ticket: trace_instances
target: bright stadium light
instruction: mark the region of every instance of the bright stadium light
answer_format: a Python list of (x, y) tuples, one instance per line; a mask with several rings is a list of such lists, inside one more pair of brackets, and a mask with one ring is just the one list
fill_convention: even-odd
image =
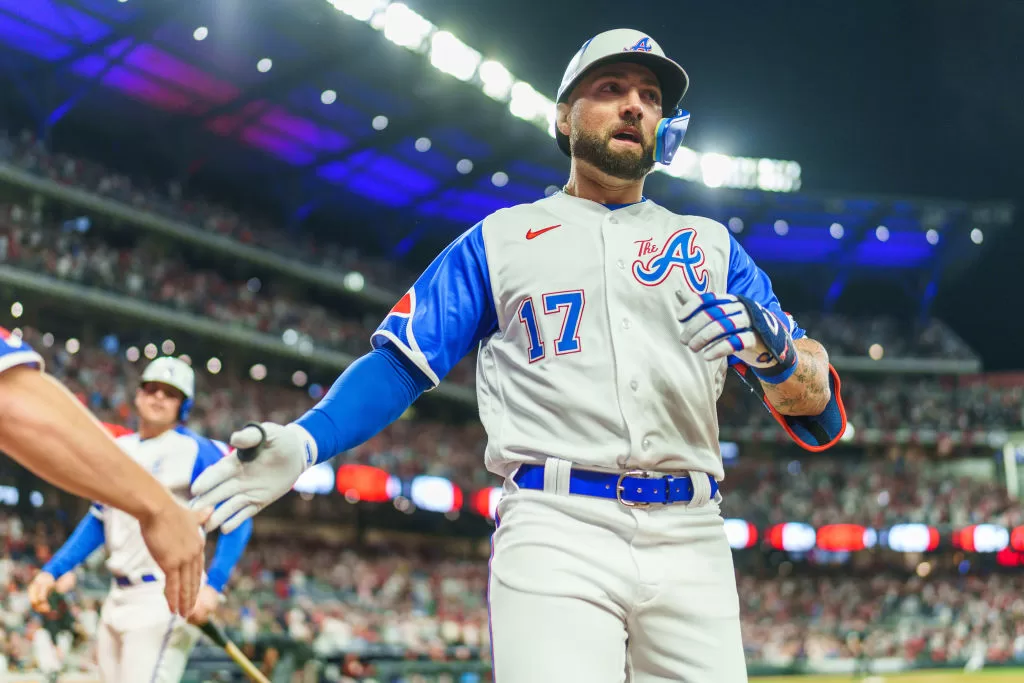
[(298, 343), (299, 339), (299, 334), (296, 330), (292, 329), (286, 329), (282, 335), (282, 340), (285, 344), (290, 346)]
[(398, 45), (413, 50), (417, 50), (423, 45), (424, 41), (436, 27), (430, 22), (401, 2), (396, 2), (387, 6), (384, 12), (374, 18), (373, 24), (376, 29), (379, 16), (385, 38)]
[(469, 174), (473, 168), (473, 162), (470, 160), (465, 158), (456, 163), (456, 169), (460, 174), (465, 175)]
[(724, 155), (715, 153), (703, 154), (700, 161), (701, 177), (702, 182), (708, 187), (714, 188), (721, 187), (726, 181), (730, 173), (732, 162), (730, 158)]
[(371, 124), (374, 130), (381, 131), (385, 129), (388, 125), (389, 121), (387, 117), (383, 115), (378, 115), (373, 118)]
[(295, 386), (300, 387), (305, 386), (308, 380), (307, 374), (303, 371), (299, 370), (292, 374), (292, 381)]
[(65, 347), (66, 353), (73, 355), (77, 353), (80, 349), (80, 342), (75, 338), (69, 338), (66, 342)]
[(415, 148), (419, 152), (427, 152), (431, 148), (432, 144), (431, 140), (426, 137), (421, 137), (416, 140), (414, 144)]
[(191, 357), (187, 354), (181, 354), (178, 359), (190, 366), (192, 365), (192, 361)]
[(16, 301), (12, 304), (10, 309), (11, 315), (14, 319), (20, 318), (24, 311), (22, 303)]
[(499, 62), (492, 60), (487, 60), (480, 64), (478, 75), (482, 84), (484, 93), (493, 99), (503, 101), (508, 98), (514, 79), (511, 73)]
[[(491, 59), (480, 61), (480, 53), (446, 31), (439, 31), (436, 26), (403, 3), (386, 0), (326, 0), (335, 8), (360, 21), (367, 22), (392, 42), (422, 53), (434, 67), (467, 82), (477, 81), (482, 91), (491, 98), (503, 102), (508, 101), (515, 85), (521, 83), (520, 95), (510, 106), (511, 113), (534, 124), (552, 137), (556, 136), (554, 103), (525, 82), (519, 81), (502, 63)], [(670, 166), (656, 165), (655, 171), (691, 182), (702, 183), (709, 187), (721, 187), (779, 192), (795, 192), (801, 188), (801, 166), (795, 161), (761, 158), (733, 157), (720, 154), (702, 154), (686, 147), (680, 147)]]
[(731, 217), (728, 222), (728, 227), (730, 231), (737, 234), (742, 232), (744, 227), (743, 221), (738, 217)]
[(250, 376), (253, 380), (257, 381), (261, 381), (266, 378), (267, 374), (267, 370), (266, 366), (260, 363), (258, 363), (253, 365), (250, 369)]
[(371, 20), (375, 13), (387, 5), (388, 0), (329, 0), (332, 5), (338, 10), (360, 21), (366, 22)]
[(556, 109), (554, 103), (538, 92), (534, 88), (524, 81), (518, 81), (511, 87), (511, 97), (509, 109), (512, 114), (525, 120), (532, 121), (543, 120), (547, 125), (548, 115)]
[(212, 357), (207, 361), (206, 366), (207, 371), (211, 374), (215, 375), (219, 373), (222, 368), (222, 364), (220, 360), (216, 357)]
[(199, 41), (205, 40), (208, 36), (208, 31), (207, 27), (203, 26), (199, 26), (194, 30), (193, 35), (194, 40)]
[(158, 350), (155, 344), (149, 342), (144, 348), (144, 354), (146, 358), (151, 360), (157, 358)]
[(134, 346), (130, 346), (126, 351), (126, 359), (130, 362), (134, 363), (138, 361), (140, 357), (140, 352), (138, 348)]
[(939, 232), (933, 229), (929, 229), (926, 233), (926, 239), (929, 244), (935, 246), (939, 241)]
[(509, 178), (507, 174), (503, 172), (499, 171), (493, 174), (491, 178), (492, 184), (497, 187), (504, 187), (509, 182)]
[(328, 105), (333, 104), (337, 99), (337, 92), (331, 89), (326, 89), (321, 94), (320, 99), (323, 104)]
[(973, 228), (970, 234), (970, 238), (973, 243), (977, 245), (982, 244), (983, 240), (983, 231), (977, 228)]
[(788, 234), (789, 230), (789, 225), (787, 221), (779, 219), (774, 222), (774, 230), (776, 234), (780, 236), (784, 236)]
[(176, 346), (174, 341), (170, 339), (167, 339), (162, 342), (161, 348), (162, 352), (166, 355), (170, 355), (174, 353), (175, 347)]
[[(45, 348), (51, 348), (55, 342), (54, 335), (48, 332), (43, 334), (42, 339), (42, 343)], [(137, 359), (138, 349), (135, 349), (136, 355), (136, 361)]]
[(351, 271), (346, 274), (343, 279), (343, 284), (345, 288), (351, 291), (362, 291), (365, 285), (365, 279), (363, 275), (356, 271)]
[(472, 78), (482, 60), (481, 54), (464, 43), (448, 31), (438, 31), (431, 37), (430, 61), (435, 68), (462, 81), (467, 81)]
[(890, 234), (889, 230), (885, 225), (880, 225), (876, 227), (875, 234), (877, 239), (882, 242), (886, 242), (889, 238)]
[(844, 235), (844, 228), (840, 223), (836, 222), (831, 225), (829, 231), (831, 236), (835, 239), (840, 240)]
[(257, 66), (257, 70), (261, 73), (265, 73), (270, 71), (273, 65), (272, 59), (268, 58), (263, 58), (258, 61)]

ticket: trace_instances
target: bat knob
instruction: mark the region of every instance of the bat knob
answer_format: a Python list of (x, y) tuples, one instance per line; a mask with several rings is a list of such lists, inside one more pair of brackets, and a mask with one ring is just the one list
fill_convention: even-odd
[(237, 448), (237, 456), (241, 462), (252, 462), (258, 455), (265, 443), (267, 437), (266, 432), (261, 424), (254, 422), (248, 422), (242, 429), (253, 427), (260, 431), (260, 439), (258, 443), (251, 447), (241, 448)]

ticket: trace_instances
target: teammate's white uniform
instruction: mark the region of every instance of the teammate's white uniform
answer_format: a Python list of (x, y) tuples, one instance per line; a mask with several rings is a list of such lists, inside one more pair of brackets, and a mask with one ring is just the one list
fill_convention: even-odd
[[(107, 567), (114, 577), (110, 592), (103, 605), (97, 635), (97, 658), (104, 683), (176, 683), (182, 676), (190, 653), (199, 637), (199, 631), (168, 609), (163, 591), (163, 576), (144, 543), (137, 520), (122, 511), (93, 503), (89, 515), (102, 526), (84, 520), (55, 558), (58, 564), (77, 564), (102, 543), (108, 552)], [(135, 433), (119, 437), (117, 443), (167, 488), (179, 501), (187, 503), (190, 498), (189, 488), (197, 476), (226, 452), (226, 446), (180, 427), (144, 441)], [(206, 581), (218, 591), (222, 589), (251, 532), (251, 524), (221, 537)], [(63, 569), (43, 568), (52, 573)]]
[[(614, 209), (560, 192), (534, 203), (497, 211), (464, 235), (441, 254), (374, 333), (374, 344), (394, 343), (435, 383), (480, 339), (477, 380), (481, 419), (488, 433), (486, 468), (506, 478), (492, 560), (490, 594), (496, 678), (503, 683), (531, 683), (544, 674), (561, 683), (619, 681), (627, 670), (636, 682), (734, 683), (746, 679), (732, 560), (711, 481), (725, 478), (719, 450), (716, 401), (722, 390), (728, 362), (711, 363), (679, 344), (678, 293), (690, 298), (706, 292), (742, 294), (762, 304), (790, 326), (795, 339), (805, 334), (781, 309), (768, 280), (721, 224), (706, 218), (676, 215), (650, 200)], [(570, 467), (619, 472), (638, 469), (693, 477), (693, 503), (639, 509), (569, 493)], [(515, 475), (523, 464), (543, 465), (543, 491), (520, 490)], [(565, 657), (566, 649), (584, 648), (590, 654), (582, 668), (579, 657)]]

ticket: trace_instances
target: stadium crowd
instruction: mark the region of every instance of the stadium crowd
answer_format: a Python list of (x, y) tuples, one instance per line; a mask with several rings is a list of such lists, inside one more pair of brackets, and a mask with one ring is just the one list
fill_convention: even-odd
[[(349, 349), (362, 343), (361, 326), (318, 307), (283, 296), (255, 297), (248, 282), (230, 282), (213, 271), (202, 271), (187, 267), (183, 259), (144, 248), (115, 250), (98, 240), (66, 236), (50, 240), (61, 225), (44, 225), (42, 212), (29, 212), (20, 206), (0, 211), (9, 232), (14, 224), (26, 229), (7, 237), (12, 247), (27, 239), (35, 251), (20, 264), (63, 276), (179, 307), (203, 311), (212, 317), (279, 333), (288, 328), (298, 328), (329, 347)], [(184, 196), (181, 186), (170, 182), (165, 190), (157, 189), (157, 184), (111, 171), (98, 164), (47, 150), (29, 131), (13, 137), (0, 134), (0, 159), (40, 176), (96, 194), (330, 270), (354, 270), (379, 287), (395, 292), (395, 299), (410, 286), (417, 274), (391, 261), (370, 258), (338, 245), (299, 237), (263, 219), (242, 214), (202, 198)], [(798, 314), (799, 323), (836, 355), (867, 356), (872, 345), (880, 345), (886, 357), (973, 359), (976, 354), (950, 329), (937, 319), (922, 323), (885, 318), (851, 318), (846, 316)]]
[(925, 459), (907, 458), (899, 448), (892, 459), (855, 459), (818, 456), (804, 460), (778, 461), (744, 457), (740, 464), (728, 470), (723, 493), (723, 512), (726, 516), (744, 519), (761, 528), (788, 522), (804, 522), (816, 527), (839, 523), (856, 523), (879, 529), (902, 523), (920, 523), (934, 526), (959, 528), (978, 523), (1001, 524), (1011, 529), (1024, 523), (1024, 512), (1018, 503), (1010, 500), (992, 471), (987, 479), (979, 475), (957, 474)]
[(890, 657), (914, 661), (924, 657), (936, 663), (962, 662), (970, 658), (981, 643), (988, 662), (1024, 662), (1024, 576), (966, 576), (955, 578), (928, 578), (879, 575), (871, 578), (841, 577), (792, 577), (769, 579), (738, 576), (744, 644), (749, 660), (786, 665), (797, 657), (809, 662), (838, 658), (856, 658), (860, 642), (871, 660)]

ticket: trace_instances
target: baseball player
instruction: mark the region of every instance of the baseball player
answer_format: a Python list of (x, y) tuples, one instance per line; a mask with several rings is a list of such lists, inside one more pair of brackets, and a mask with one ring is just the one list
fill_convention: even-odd
[[(200, 632), (180, 616), (169, 612), (160, 599), (165, 579), (140, 537), (138, 524), (125, 513), (106, 505), (94, 504), (65, 544), (54, 555), (29, 586), (29, 594), (35, 608), (45, 613), (56, 578), (65, 575), (103, 544), (108, 552), (107, 567), (113, 575), (113, 584), (101, 612), (97, 638), (98, 664), (105, 683), (176, 683), (180, 679)], [(223, 456), (227, 449), (183, 427), (195, 396), (195, 374), (190, 366), (177, 358), (163, 357), (153, 361), (144, 369), (134, 402), (139, 416), (139, 431), (117, 438), (117, 444), (135, 461), (151, 472), (178, 501), (188, 502), (190, 485), (204, 470)], [(251, 521), (219, 537), (213, 559), (189, 621), (197, 625), (205, 622), (221, 600), (221, 593), (251, 534)]]
[(828, 448), (845, 428), (838, 381), (824, 349), (783, 312), (769, 280), (722, 224), (704, 217), (674, 214), (643, 195), (644, 179), (656, 163), (669, 163), (680, 145), (690, 115), (677, 108), (688, 86), (688, 75), (644, 32), (619, 28), (588, 39), (570, 63), (557, 93), (557, 144), (572, 160), (567, 184), (552, 196), (492, 213), (449, 245), (396, 304), (372, 336), (373, 349), (346, 370), (319, 404), (292, 424), (247, 426), (232, 435), (232, 446), (259, 449), (254, 461), (231, 455), (205, 472), (192, 486), (199, 505), (222, 503), (206, 526), (231, 529), (289, 490), (304, 469), (361, 443), (398, 417), (422, 391), (432, 389), (465, 354), (478, 345), (477, 388), (481, 420), (487, 430), (486, 467), (506, 479), (493, 541), (489, 594), (495, 679), (504, 683), (597, 683), (636, 682), (739, 683), (746, 680), (733, 562), (719, 510), (724, 472), (719, 449), (716, 407), (729, 364), (742, 374), (796, 440), (814, 451)]
[(66, 388), (45, 372), (42, 358), (18, 336), (0, 326), (0, 449), (40, 477), (69, 492), (121, 510), (137, 520), (146, 548), (165, 576), (165, 596), (169, 609), (176, 614), (188, 615), (195, 603), (203, 569), (203, 537), (195, 531), (198, 520), (207, 517), (188, 512), (145, 470), (119, 449), (100, 424)]

